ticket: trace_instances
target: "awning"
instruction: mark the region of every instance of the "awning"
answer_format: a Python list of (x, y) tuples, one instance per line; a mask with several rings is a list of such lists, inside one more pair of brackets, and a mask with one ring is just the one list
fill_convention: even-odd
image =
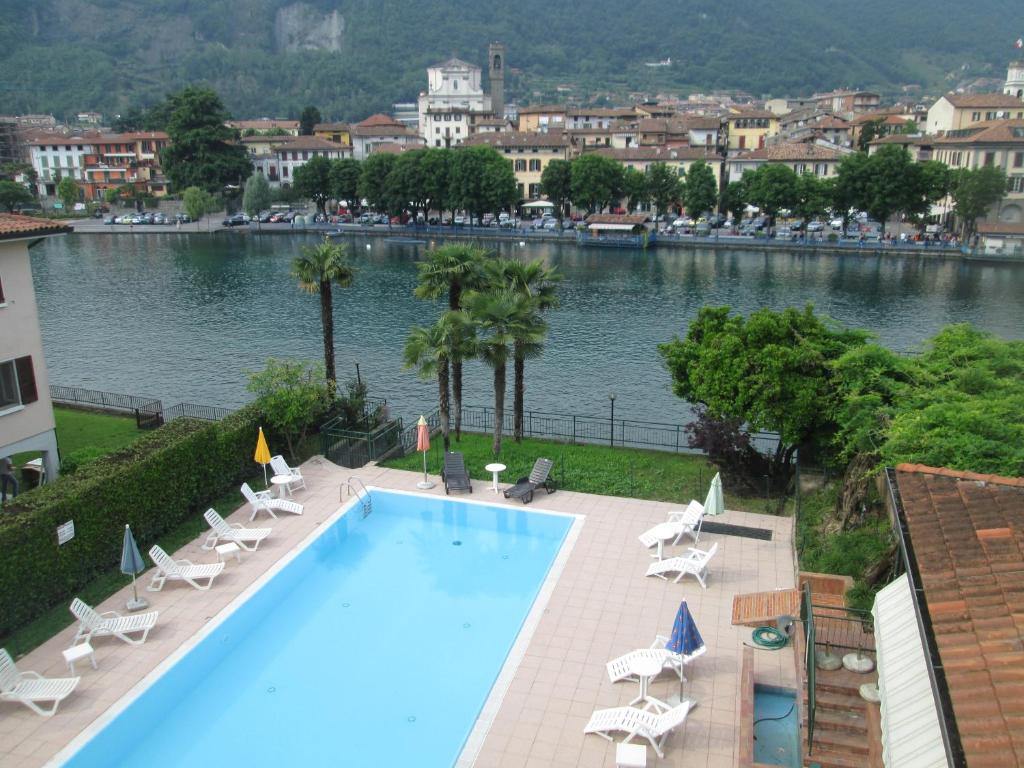
[(881, 724), (884, 765), (888, 768), (946, 768), (948, 764), (939, 723), (937, 708), (930, 682), (923, 642), (919, 630), (908, 578), (905, 574), (877, 593), (872, 611), (874, 617), (879, 686), (881, 701)]
[(619, 223), (596, 223), (588, 225), (590, 230), (607, 230), (632, 231), (637, 226), (642, 226), (640, 225)]
[(528, 209), (538, 209), (542, 208), (546, 209), (555, 207), (553, 203), (543, 200), (538, 200), (522, 204), (521, 208)]

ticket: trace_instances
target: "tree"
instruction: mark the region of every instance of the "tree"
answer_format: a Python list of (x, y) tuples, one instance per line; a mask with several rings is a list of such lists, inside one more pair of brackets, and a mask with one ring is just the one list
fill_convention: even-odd
[[(418, 283), (413, 295), (421, 299), (436, 299), (447, 293), (449, 312), (462, 310), (462, 299), (464, 292), (480, 287), (483, 281), (482, 272), (487, 251), (467, 245), (455, 244), (432, 249), (427, 252), (427, 260), (417, 263)], [(455, 430), (457, 441), (461, 436), (462, 389), (462, 357), (456, 353), (450, 358), (453, 405), (455, 412)]]
[(977, 169), (961, 169), (953, 173), (950, 186), (950, 193), (954, 203), (954, 210), (960, 222), (961, 236), (965, 241), (975, 232), (977, 220), (985, 216), (991, 208), (1002, 200), (1007, 190), (1007, 178), (1003, 168), (992, 165), (985, 165)]
[(422, 163), (426, 150), (415, 150), (402, 153), (398, 156), (388, 177), (386, 194), (394, 209), (400, 211), (410, 206), (414, 211), (422, 211), (426, 219), (430, 190)]
[(493, 369), (493, 382), (495, 402), (494, 433), (492, 448), (494, 455), (500, 454), (502, 440), (507, 366), (510, 349), (517, 338), (524, 339), (535, 338), (531, 330), (543, 326), (543, 321), (539, 320), (534, 301), (529, 297), (508, 289), (500, 289), (483, 292), (469, 291), (464, 298), (466, 310), (476, 327), (478, 336), (477, 348), (480, 359)]
[(249, 372), (248, 391), (256, 396), (257, 405), (264, 414), (270, 427), (285, 439), (292, 462), (298, 460), (297, 451), (310, 427), (317, 423), (327, 411), (331, 402), (333, 390), (324, 386), (324, 373), (321, 365), (297, 361), (277, 360), (271, 358), (266, 361), (264, 370), (257, 372)]
[(243, 198), (243, 208), (248, 215), (255, 216), (262, 211), (269, 209), (271, 202), (271, 192), (269, 183), (262, 173), (254, 173), (246, 181)]
[(552, 160), (544, 168), (541, 178), (541, 191), (556, 207), (560, 226), (565, 213), (566, 205), (570, 202), (572, 195), (571, 189), (572, 169), (571, 162), (564, 160)]
[(871, 174), (871, 165), (869, 156), (865, 153), (858, 152), (847, 155), (840, 162), (837, 168), (835, 181), (832, 187), (832, 210), (843, 219), (843, 232), (847, 230), (852, 210), (863, 208), (868, 195), (868, 186)]
[(216, 93), (210, 89), (194, 86), (190, 86), (168, 98), (172, 109), (166, 130), (170, 139), (169, 144), (161, 153), (161, 167), (177, 191), (195, 186), (216, 194), (229, 185), (241, 185), (253, 170), (244, 147), (236, 142), (236, 132), (226, 126), (225, 122), (229, 117)]
[(205, 215), (215, 210), (215, 201), (213, 197), (204, 190), (198, 187), (189, 187), (184, 192), (182, 196), (183, 205), (188, 216), (194, 221), (198, 221)]
[(390, 201), (388, 197), (388, 177), (396, 161), (396, 155), (385, 153), (373, 153), (362, 162), (360, 176), (357, 190), (359, 198), (365, 198), (371, 207), (380, 212), (390, 212)]
[(555, 268), (547, 268), (540, 259), (525, 263), (509, 259), (499, 259), (488, 263), (488, 283), (495, 288), (507, 288), (531, 300), (537, 313), (535, 317), (529, 317), (521, 327), (517, 327), (513, 343), (514, 374), (513, 433), (516, 442), (522, 440), (525, 391), (525, 360), (539, 357), (542, 352), (546, 326), (539, 314), (559, 306), (557, 287), (562, 278)]
[(865, 343), (866, 333), (833, 327), (815, 315), (810, 305), (802, 310), (791, 308), (778, 312), (762, 308), (746, 318), (730, 314), (730, 307), (703, 307), (691, 323), (684, 341), (676, 338), (658, 348), (672, 376), (674, 393), (689, 402), (703, 404), (713, 419), (738, 419), (751, 429), (778, 432), (780, 439), (771, 464), (772, 481), (784, 482), (791, 471), (791, 458), (798, 447), (827, 445), (834, 428), (835, 397), (831, 379), (831, 364), (849, 349)]
[(799, 200), (798, 177), (790, 167), (778, 164), (766, 164), (753, 171), (746, 171), (743, 175), (743, 181), (750, 202), (760, 208), (762, 212), (769, 217), (769, 226), (773, 226), (775, 217), (779, 210), (793, 208)]
[(117, 202), (121, 199), (121, 189), (116, 187), (106, 188), (104, 192), (104, 200), (109, 206)]
[(690, 165), (686, 173), (684, 199), (686, 209), (689, 216), (698, 216), (703, 212), (713, 210), (717, 199), (718, 189), (714, 173), (711, 167), (704, 160), (697, 160)]
[(438, 211), (439, 216), (443, 214), (446, 202), (449, 198), (450, 186), (451, 188), (450, 177), (451, 150), (436, 148), (425, 149), (420, 165), (425, 183), (427, 199), (430, 207)]
[(22, 184), (8, 180), (2, 180), (0, 183), (0, 206), (3, 206), (7, 211), (12, 212), (17, 208), (34, 200), (33, 196), (29, 190)]
[(432, 326), (411, 328), (406, 342), (403, 359), (405, 368), (416, 368), (422, 378), (437, 377), (439, 412), (444, 449), (448, 451), (450, 447), (450, 363), (453, 358), (466, 359), (472, 356), (475, 344), (474, 329), (466, 313), (448, 311)]
[(623, 191), (624, 168), (613, 159), (595, 154), (586, 154), (572, 161), (571, 182), (572, 200), (576, 206), (585, 208), (590, 214), (602, 210), (621, 198)]
[(623, 180), (622, 189), (623, 195), (628, 201), (627, 211), (635, 211), (650, 203), (651, 195), (648, 183), (648, 178), (645, 173), (634, 168), (626, 168), (623, 173)]
[(292, 261), (292, 277), (297, 280), (301, 289), (310, 294), (319, 294), (324, 351), (324, 370), (329, 389), (333, 397), (337, 390), (335, 363), (333, 301), (333, 286), (350, 287), (354, 278), (355, 270), (347, 261), (347, 246), (336, 244), (325, 238), (322, 244), (302, 248), (300, 256)]
[(809, 172), (805, 172), (798, 177), (797, 194), (797, 200), (792, 210), (806, 222), (824, 215), (831, 204), (830, 191), (826, 181)]
[(721, 209), (732, 215), (737, 223), (741, 220), (745, 211), (748, 201), (746, 185), (740, 180), (729, 182), (721, 196), (720, 205)]
[(864, 196), (860, 207), (881, 224), (881, 232), (884, 237), (886, 223), (895, 212), (915, 209), (923, 187), (920, 169), (913, 162), (905, 148), (897, 145), (885, 145), (869, 156), (865, 168), (865, 183), (863, 191)]
[(869, 120), (863, 124), (859, 133), (857, 142), (858, 148), (861, 152), (866, 152), (871, 141), (881, 136), (884, 124), (883, 119)]
[(294, 170), (293, 185), (297, 193), (315, 203), (320, 214), (326, 213), (326, 202), (331, 196), (332, 187), (330, 175), (332, 164), (329, 159), (321, 155), (316, 155)]
[(58, 183), (56, 189), (57, 195), (63, 203), (65, 209), (71, 209), (74, 203), (78, 202), (80, 198), (80, 188), (72, 177), (64, 176)]
[(519, 196), (515, 175), (511, 163), (494, 149), (487, 146), (467, 146), (453, 151), (449, 170), (450, 180), (449, 197), (454, 207), (464, 209), (481, 220), (484, 213), (497, 211), (514, 206)]
[(303, 109), (300, 119), (300, 135), (313, 135), (315, 125), (322, 122), (322, 117), (318, 108), (314, 106), (308, 106)]
[(332, 161), (330, 172), (330, 182), (331, 196), (340, 201), (345, 201), (350, 211), (359, 207), (359, 201), (358, 188), (361, 171), (360, 162), (353, 159), (347, 158)]

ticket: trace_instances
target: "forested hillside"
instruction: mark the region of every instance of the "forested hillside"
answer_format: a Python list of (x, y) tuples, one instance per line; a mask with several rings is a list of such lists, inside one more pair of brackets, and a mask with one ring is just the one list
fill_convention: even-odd
[[(304, 104), (317, 104), (328, 118), (357, 118), (401, 100), (413, 100), (425, 84), (425, 66), (454, 54), (483, 65), (487, 43), (499, 39), (508, 46), (509, 94), (525, 102), (554, 99), (556, 85), (570, 85), (574, 95), (624, 94), (632, 91), (663, 92), (740, 88), (755, 94), (794, 95), (841, 86), (868, 87), (896, 93), (902, 84), (920, 84), (935, 94), (974, 76), (1002, 77), (1019, 29), (1007, 29), (1003, 20), (1019, 17), (1019, 0), (975, 0), (971, 3), (931, 0), (839, 2), (835, 0), (733, 0), (711, 5), (693, 0), (591, 0), (581, 3), (523, 0), (514, 4), (457, 0), (0, 0), (0, 113), (50, 111), (62, 116), (88, 108), (109, 113), (152, 102), (190, 82), (205, 82), (219, 91), (234, 115), (296, 116)], [(671, 57), (672, 67), (648, 68), (643, 63)]]

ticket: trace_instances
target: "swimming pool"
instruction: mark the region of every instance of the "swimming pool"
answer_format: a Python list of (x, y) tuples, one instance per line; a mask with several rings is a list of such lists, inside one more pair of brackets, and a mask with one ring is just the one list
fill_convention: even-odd
[(771, 686), (756, 684), (754, 688), (754, 762), (767, 765), (787, 766), (789, 768), (798, 768), (801, 763), (801, 757), (798, 713), (795, 706), (796, 696), (793, 690)]
[(215, 765), (274, 766), (453, 766), (576, 517), (515, 508), (372, 489), (372, 513), (364, 518), (358, 503), (329, 523), (317, 537), (266, 581), (66, 762), (71, 767)]

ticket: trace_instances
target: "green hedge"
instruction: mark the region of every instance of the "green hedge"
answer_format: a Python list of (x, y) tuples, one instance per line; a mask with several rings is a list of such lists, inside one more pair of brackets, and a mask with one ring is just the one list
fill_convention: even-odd
[[(0, 637), (5, 636), (55, 605), (71, 599), (82, 586), (119, 563), (125, 523), (130, 524), (145, 559), (149, 547), (161, 535), (197, 513), (212, 499), (224, 493), (253, 471), (253, 454), (261, 413), (251, 405), (216, 423), (184, 419), (169, 423), (125, 449), (90, 463), (82, 471), (20, 497), (0, 517)], [(70, 519), (74, 521), (75, 535), (70, 542), (58, 547), (56, 528)]]

